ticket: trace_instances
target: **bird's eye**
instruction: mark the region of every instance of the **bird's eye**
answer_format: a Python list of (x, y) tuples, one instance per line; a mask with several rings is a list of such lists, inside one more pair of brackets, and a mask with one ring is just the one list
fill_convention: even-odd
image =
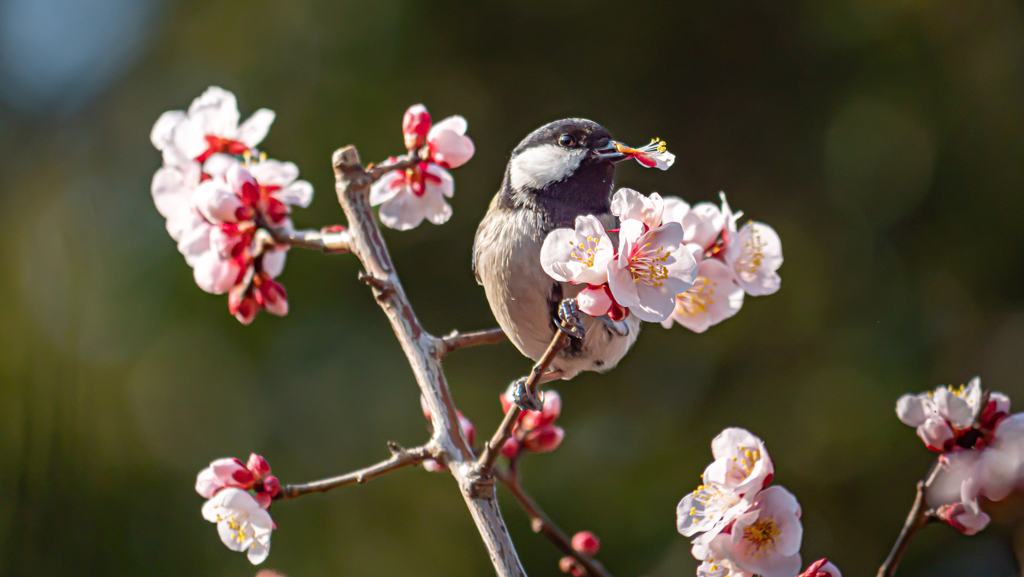
[(559, 145), (566, 148), (572, 147), (576, 142), (575, 138), (568, 134), (564, 134), (559, 137), (558, 142)]

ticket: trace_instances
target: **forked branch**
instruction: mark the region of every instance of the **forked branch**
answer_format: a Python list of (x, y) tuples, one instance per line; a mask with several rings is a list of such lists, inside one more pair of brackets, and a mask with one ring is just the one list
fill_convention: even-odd
[(938, 520), (934, 511), (925, 508), (925, 500), (927, 489), (931, 487), (942, 467), (937, 462), (932, 468), (926, 480), (918, 481), (915, 499), (902, 530), (889, 555), (878, 571), (877, 577), (893, 577), (900, 562), (913, 537), (923, 528), (929, 524)]
[(486, 330), (464, 333), (454, 330), (449, 334), (442, 338), (444, 346), (442, 350), (442, 359), (450, 353), (459, 349), (474, 346), (488, 344), (495, 344), (504, 341), (507, 337), (500, 327)]

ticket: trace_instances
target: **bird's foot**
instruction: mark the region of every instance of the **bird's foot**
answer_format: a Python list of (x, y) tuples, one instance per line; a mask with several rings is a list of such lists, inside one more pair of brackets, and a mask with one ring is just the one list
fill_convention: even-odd
[(585, 334), (585, 329), (582, 321), (584, 314), (579, 308), (575, 298), (566, 298), (559, 303), (558, 314), (560, 321), (558, 328), (571, 336), (579, 339), (583, 339)]
[(528, 377), (523, 377), (513, 382), (512, 389), (512, 399), (513, 403), (523, 410), (536, 411), (541, 411), (543, 408), (543, 401), (542, 396), (537, 394), (535, 391), (531, 391), (527, 385)]

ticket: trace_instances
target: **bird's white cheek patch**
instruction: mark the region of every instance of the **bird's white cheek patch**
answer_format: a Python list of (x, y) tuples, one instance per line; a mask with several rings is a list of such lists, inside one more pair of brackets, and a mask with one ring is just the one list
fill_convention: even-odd
[(587, 151), (579, 149), (567, 149), (554, 145), (543, 145), (528, 149), (513, 159), (510, 171), (511, 185), (513, 189), (540, 189), (552, 183), (566, 178), (578, 168)]

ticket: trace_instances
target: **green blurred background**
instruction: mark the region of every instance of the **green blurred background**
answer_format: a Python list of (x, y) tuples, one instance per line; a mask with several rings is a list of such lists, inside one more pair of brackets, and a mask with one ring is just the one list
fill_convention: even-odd
[[(473, 233), (500, 181), (510, 149), (531, 129), (562, 116), (589, 116), (629, 143), (664, 137), (678, 160), (668, 173), (621, 165), (618, 184), (710, 202), (725, 189), (733, 207), (776, 228), (784, 243), (783, 289), (774, 296), (748, 298), (740, 314), (702, 335), (651, 325), (616, 371), (560, 383), (567, 439), (557, 453), (527, 458), (526, 486), (568, 532), (591, 529), (604, 540), (600, 558), (618, 577), (691, 575), (696, 564), (674, 526), (675, 505), (710, 460), (709, 441), (723, 426), (745, 426), (765, 439), (782, 483), (803, 503), (805, 562), (828, 555), (850, 576), (873, 575), (895, 537), (931, 456), (892, 410), (898, 395), (972, 377), (1024, 403), (1024, 3), (1012, 0), (837, 0), (682, 2), (488, 2), (338, 1), (0, 0), (0, 268), (0, 575), (127, 575), (252, 576), (257, 570), (221, 545), (192, 488), (196, 472), (215, 457), (261, 452), (284, 483), (342, 473), (386, 457), (385, 440), (412, 445), (427, 439), (414, 381), (384, 317), (357, 278), (356, 259), (293, 249), (283, 277), (292, 306), (286, 319), (263, 314), (247, 328), (229, 316), (225, 299), (200, 292), (150, 200), (149, 182), (161, 159), (147, 137), (161, 111), (184, 108), (211, 83), (236, 92), (244, 118), (263, 105), (277, 111), (277, 120), (262, 148), (275, 158), (295, 161), (318, 192), (311, 207), (293, 215), (300, 228), (342, 222), (329, 162), (332, 150), (354, 142), (367, 162), (401, 152), (400, 120), (406, 106), (423, 101), (436, 118), (464, 114), (478, 154), (455, 174), (454, 216), (446, 226), (385, 233), (408, 293), (428, 330), (438, 333), (495, 326), (469, 267)], [(273, 547), (267, 566), (297, 577), (333, 575), (487, 576), (492, 568), (451, 478), (410, 469), (369, 484), (275, 505)], [(1020, 504), (1013, 500), (991, 511), (997, 520), (976, 538), (931, 526), (912, 544), (901, 576), (1002, 576), (1018, 574), (1015, 551), (1024, 552)], [(455, 353), (445, 365), (457, 405), (486, 433), (500, 421), (499, 393), (530, 364), (508, 343)], [(558, 555), (503, 493), (504, 512), (523, 562), (532, 575), (556, 575)]]

